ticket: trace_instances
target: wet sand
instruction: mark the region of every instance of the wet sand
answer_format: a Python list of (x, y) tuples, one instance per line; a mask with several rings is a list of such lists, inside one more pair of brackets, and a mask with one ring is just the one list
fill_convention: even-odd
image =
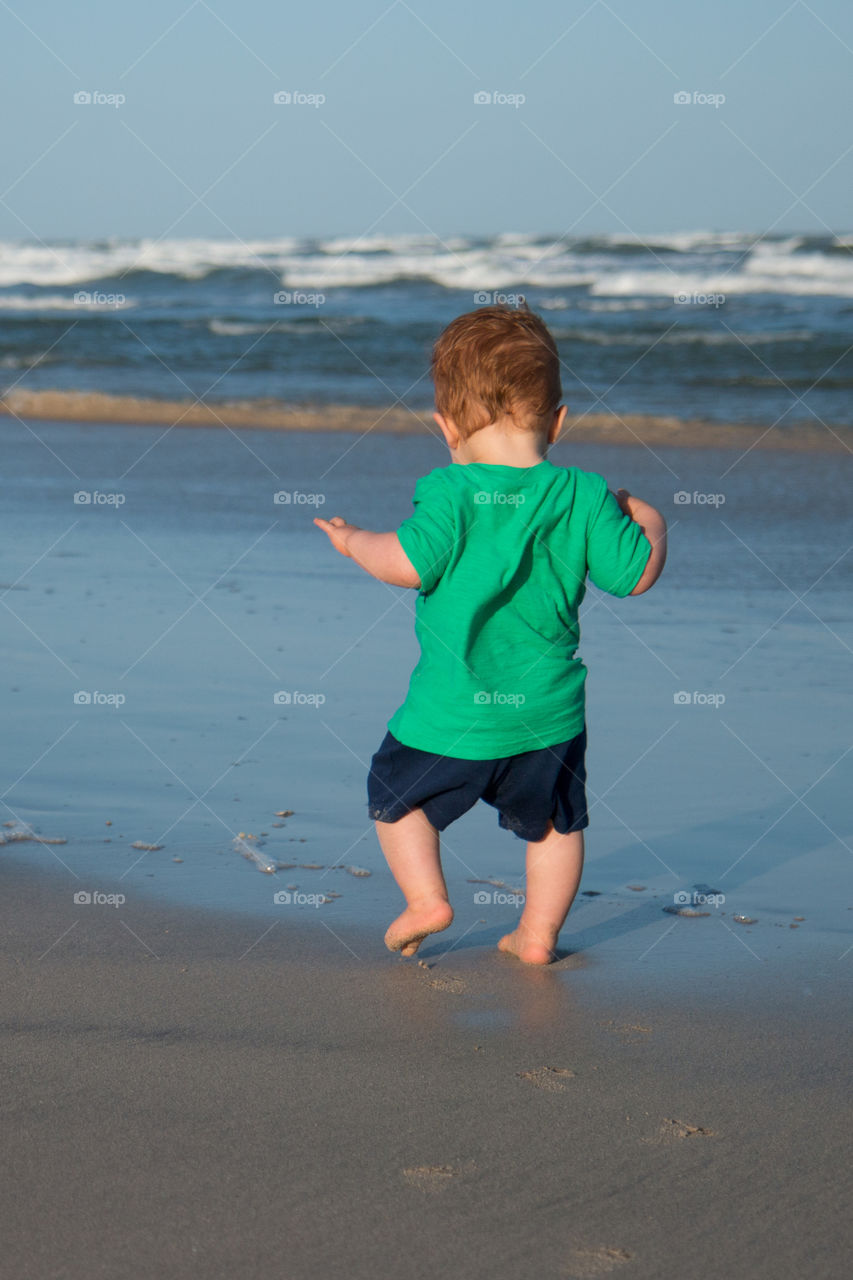
[[(244, 428), (299, 431), (410, 434), (438, 433), (429, 411), (412, 411), (402, 405), (374, 408), (349, 405), (301, 406), (263, 400), (211, 403), (189, 400), (167, 401), (91, 392), (16, 389), (0, 400), (0, 415), (55, 421), (118, 424), (158, 424), (166, 426)], [(562, 437), (566, 441), (615, 445), (676, 446), (690, 448), (780, 449), (795, 451), (853, 453), (853, 427), (831, 427), (813, 419), (796, 422), (787, 418), (779, 426), (710, 422), (688, 417), (592, 413), (567, 418)]]
[[(20, 819), (67, 846), (10, 846), (3, 856), (54, 869), (80, 889), (98, 888), (101, 876), (121, 878), (129, 903), (150, 892), (193, 906), (253, 911), (268, 925), (283, 915), (273, 893), (294, 884), (305, 895), (341, 893), (333, 902), (285, 908), (331, 926), (370, 927), (379, 937), (401, 908), (366, 812), (365, 777), (389, 717), (403, 697), (416, 656), (411, 593), (384, 587), (332, 552), (311, 518), (317, 510), (388, 530), (410, 515), (414, 480), (448, 457), (432, 436), (270, 431), (181, 430), (9, 420), (4, 425), (4, 501), (0, 517), (0, 597), (4, 606), (5, 703), (13, 727), (0, 740), (7, 820)], [(654, 503), (671, 523), (666, 574), (647, 596), (622, 600), (590, 590), (582, 609), (582, 654), (588, 666), (588, 786), (591, 820), (583, 887), (605, 895), (578, 903), (569, 928), (619, 973), (622, 958), (647, 957), (667, 984), (675, 973), (706, 974), (712, 945), (718, 971), (736, 963), (745, 940), (764, 958), (800, 914), (809, 918), (789, 941), (839, 954), (853, 899), (849, 790), (853, 537), (844, 470), (830, 454), (585, 445), (567, 442), (554, 449), (555, 460), (598, 472)], [(446, 871), (457, 913), (454, 935), (480, 944), (480, 917), (508, 925), (517, 911), (505, 902), (475, 903), (476, 879), (521, 883), (523, 845), (498, 827), (495, 811), (481, 804), (445, 834)], [(671, 919), (660, 908), (701, 881), (726, 894), (722, 912), (760, 918), (755, 939), (737, 940), (714, 918), (685, 922), (658, 944)], [(240, 831), (260, 836), (260, 856), (299, 866), (266, 876), (234, 850)], [(76, 490), (117, 491), (122, 507), (75, 503)], [(319, 506), (275, 503), (278, 490), (317, 499)], [(373, 871), (364, 880), (331, 868), (343, 862)], [(78, 706), (78, 691), (123, 702)], [(694, 495), (720, 498), (722, 505), (675, 502)]]
[[(530, 971), (494, 949), (516, 911), (490, 889), (519, 884), (520, 848), (482, 805), (448, 834), (446, 864), (457, 917), (450, 931), (422, 947), (423, 965), (388, 955), (381, 934), (401, 905), (364, 814), (364, 773), (413, 664), (411, 604), (328, 554), (307, 507), (274, 504), (277, 489), (311, 492), (328, 511), (390, 529), (409, 512), (414, 477), (446, 460), (431, 436), (269, 431), (180, 430), (9, 420), (4, 425), (6, 491), (0, 544), (9, 727), (0, 740), (0, 771), (7, 780), (1, 821), (23, 820), (64, 845), (12, 844), (0, 847), (0, 950), (5, 1010), (4, 1272), (17, 1280), (348, 1276), (584, 1277), (797, 1279), (845, 1276), (850, 1252), (847, 1076), (853, 907), (849, 789), (850, 528), (844, 471), (829, 454), (562, 444), (554, 454), (628, 485), (666, 512), (672, 531), (668, 571), (647, 600), (587, 599), (583, 653), (590, 666), (589, 837), (585, 875), (553, 968)], [(726, 900), (691, 920), (662, 910), (702, 881)], [(233, 845), (240, 833), (268, 833), (260, 853), (297, 867), (263, 875)], [(343, 895), (317, 909), (272, 902), (291, 881), (302, 891)], [(122, 493), (122, 508), (75, 504), (77, 489)], [(122, 708), (75, 703), (75, 690), (123, 692)], [(77, 890), (124, 893), (124, 904), (74, 904)], [(273, 701), (280, 689), (324, 694), (324, 704)], [(677, 499), (717, 494), (722, 506)]]
[(846, 1275), (850, 1246), (850, 1172), (844, 1063), (849, 1050), (848, 1004), (836, 968), (750, 973), (750, 985), (700, 983), (687, 998), (667, 1002), (638, 966), (631, 1000), (614, 997), (582, 954), (567, 954), (549, 971), (528, 970), (496, 952), (446, 950), (439, 940), (425, 947), (424, 965), (389, 956), (372, 933), (263, 926), (249, 916), (210, 915), (142, 899), (120, 917), (108, 906), (81, 913), (55, 877), (3, 861), (2, 972), (6, 1023), (3, 1188), (3, 1273), (19, 1280), (178, 1280), (191, 1276), (360, 1277), (462, 1275), (473, 1280), (617, 1275), (636, 1280), (827, 1278)]

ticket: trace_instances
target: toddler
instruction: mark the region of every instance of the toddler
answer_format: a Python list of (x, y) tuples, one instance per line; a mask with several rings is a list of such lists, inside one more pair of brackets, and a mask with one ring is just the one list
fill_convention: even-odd
[(527, 964), (544, 965), (554, 960), (557, 939), (579, 887), (588, 819), (585, 791), (585, 665), (576, 655), (579, 639), (578, 613), (588, 578), (600, 589), (619, 597), (644, 593), (657, 581), (666, 559), (666, 524), (659, 511), (622, 489), (611, 493), (603, 476), (547, 460), (565, 419), (557, 347), (542, 320), (529, 310), (485, 307), (456, 318), (436, 340), (432, 362), (437, 422), (450, 452), (451, 465), (432, 470), (415, 484), (414, 513), (396, 532), (376, 533), (349, 524), (341, 517), (314, 520), (336, 548), (384, 583), (417, 589), (416, 632), (421, 651), (405, 700), (388, 723), (388, 731), (371, 763), (367, 797), (381, 847), (407, 905), (384, 936), (388, 948), (411, 957), (426, 936), (447, 929), (453, 918), (440, 859), (440, 832), (481, 799), (499, 811), (499, 824), (527, 842), (525, 904), (518, 925), (498, 946)]

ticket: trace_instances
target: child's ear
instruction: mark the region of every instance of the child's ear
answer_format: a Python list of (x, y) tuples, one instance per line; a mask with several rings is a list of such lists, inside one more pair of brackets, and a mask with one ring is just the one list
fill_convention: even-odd
[(555, 412), (554, 419), (548, 433), (548, 441), (549, 445), (554, 444), (558, 438), (562, 429), (567, 412), (567, 406), (562, 405)]
[(433, 417), (440, 429), (450, 450), (454, 451), (458, 448), (460, 441), (460, 435), (458, 429), (452, 419), (446, 417), (438, 412), (434, 412)]

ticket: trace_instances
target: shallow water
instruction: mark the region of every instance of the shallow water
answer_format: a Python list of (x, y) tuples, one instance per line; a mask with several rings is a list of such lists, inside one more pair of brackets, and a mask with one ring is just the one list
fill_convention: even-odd
[[(375, 583), (337, 555), (310, 522), (315, 511), (390, 529), (408, 514), (415, 477), (447, 459), (433, 439), (93, 426), (5, 421), (0, 581), (3, 585), (4, 821), (23, 820), (64, 846), (7, 845), (1, 856), (55, 867), (73, 892), (121, 887), (125, 895), (157, 893), (192, 905), (253, 911), (271, 923), (314, 919), (334, 930), (354, 923), (383, 927), (401, 905), (366, 816), (366, 770), (414, 665), (413, 593)], [(657, 965), (708, 976), (799, 955), (834, 964), (850, 944), (853, 834), (850, 805), (853, 542), (845, 470), (833, 456), (562, 445), (552, 460), (601, 472), (656, 504), (670, 522), (670, 559), (661, 582), (644, 597), (619, 601), (590, 588), (582, 613), (582, 655), (588, 666), (588, 791), (592, 810), (583, 888), (601, 896), (579, 897), (563, 939), (589, 962), (622, 970)], [(477, 879), (523, 884), (523, 844), (498, 828), (495, 812), (481, 804), (445, 834), (445, 867), (458, 918), (430, 953), (494, 944), (519, 910)], [(673, 917), (662, 909), (700, 884), (726, 896), (705, 918)], [(294, 866), (264, 875), (233, 847), (241, 833), (257, 836), (263, 856)], [(125, 501), (74, 503), (77, 492), (121, 495)], [(755, 927), (732, 923), (734, 913), (757, 919)]]

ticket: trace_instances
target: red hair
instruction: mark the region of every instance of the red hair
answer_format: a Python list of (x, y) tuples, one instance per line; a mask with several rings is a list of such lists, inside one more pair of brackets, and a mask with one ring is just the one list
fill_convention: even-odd
[(540, 317), (530, 310), (491, 306), (458, 316), (447, 326), (434, 345), (431, 367), (437, 412), (453, 420), (464, 439), (504, 415), (512, 415), (520, 426), (532, 431), (546, 430), (562, 396), (559, 362), (555, 341)]

